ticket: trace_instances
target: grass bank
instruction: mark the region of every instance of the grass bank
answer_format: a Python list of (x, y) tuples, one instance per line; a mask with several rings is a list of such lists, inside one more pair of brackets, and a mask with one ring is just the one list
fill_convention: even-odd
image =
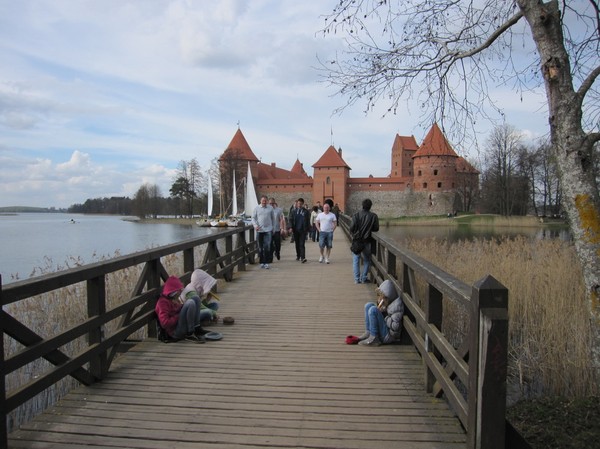
[(391, 218), (381, 217), (380, 221), (383, 226), (412, 226), (416, 225), (439, 226), (457, 226), (461, 225), (495, 227), (566, 227), (568, 226), (565, 220), (557, 219), (542, 219), (532, 216), (514, 216), (508, 217), (492, 214), (468, 214), (450, 218), (444, 215), (434, 216), (401, 217)]

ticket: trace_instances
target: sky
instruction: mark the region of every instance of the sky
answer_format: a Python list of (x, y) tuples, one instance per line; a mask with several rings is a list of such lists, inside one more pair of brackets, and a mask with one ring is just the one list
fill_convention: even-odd
[[(345, 109), (341, 116), (332, 112), (346, 102), (316, 69), (320, 63), (346, 48), (341, 36), (323, 37), (324, 16), (332, 11), (337, 0), (196, 0), (0, 0), (0, 206), (24, 206), (65, 208), (91, 198), (133, 195), (143, 183), (157, 184), (166, 197), (180, 161), (195, 158), (204, 170), (225, 150), (239, 126), (257, 157), (263, 161), (290, 170), (297, 157), (312, 176), (312, 166), (331, 144), (343, 150), (343, 158), (351, 168), (351, 177), (389, 175), (391, 148), (396, 134), (414, 136), (420, 144), (429, 128), (421, 126), (417, 110), (409, 109), (384, 117), (377, 110), (366, 115), (362, 103)], [(504, 86), (493, 92), (510, 122), (531, 138), (547, 134), (547, 120), (538, 91), (534, 101), (525, 101)], [(451, 141), (456, 152), (476, 163), (480, 154)], [(481, 135), (491, 130), (492, 124), (482, 124)]]

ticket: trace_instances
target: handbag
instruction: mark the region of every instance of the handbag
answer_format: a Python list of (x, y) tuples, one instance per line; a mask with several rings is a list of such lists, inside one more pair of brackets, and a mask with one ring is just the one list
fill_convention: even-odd
[(363, 239), (354, 239), (351, 244), (350, 248), (353, 253), (358, 255), (359, 254), (363, 251), (365, 247), (365, 243)]

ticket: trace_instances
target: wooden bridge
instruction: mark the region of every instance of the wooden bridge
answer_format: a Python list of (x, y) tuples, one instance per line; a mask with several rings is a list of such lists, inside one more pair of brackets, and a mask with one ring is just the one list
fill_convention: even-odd
[[(450, 346), (436, 328), (426, 326), (442, 322), (442, 298), (471, 295), (475, 292), (491, 292), (495, 302), (506, 300), (506, 291), (497, 284), (468, 287), (438, 270), (425, 275), (428, 288), (426, 313), (413, 304), (416, 286), (412, 263), (407, 259), (398, 264), (404, 274), (396, 280), (396, 258), (381, 239), (373, 277), (389, 276), (403, 292), (407, 306), (406, 343), (376, 347), (345, 345), (346, 335), (363, 333), (363, 303), (374, 299), (375, 284), (354, 284), (348, 241), (341, 231), (336, 232), (330, 265), (318, 263), (318, 244), (306, 242), (308, 263), (296, 262), (293, 243), (283, 241), (282, 257), (267, 270), (246, 262), (254, 259), (253, 231), (248, 240), (237, 233), (238, 241), (226, 240), (225, 252), (219, 250), (216, 237), (202, 238), (206, 248), (202, 267), (232, 281), (218, 284), (222, 300), (220, 316), (235, 316), (235, 326), (215, 325), (212, 329), (224, 333), (224, 340), (199, 345), (187, 342), (163, 344), (151, 336), (116, 358), (117, 341), (94, 332), (99, 325), (97, 316), (74, 332), (88, 335), (91, 344), (85, 356), (69, 358), (56, 349), (65, 337), (37, 338), (2, 312), (3, 333), (24, 342), (28, 349), (4, 361), (2, 378), (32, 357), (45, 357), (56, 367), (14, 392), (3, 392), (2, 410), (5, 414), (65, 373), (78, 376), (85, 385), (74, 389), (56, 405), (8, 435), (1, 447), (22, 448), (79, 448), (83, 445), (102, 448), (370, 448), (425, 448), (504, 447), (504, 414), (506, 359), (504, 307), (489, 303), (476, 314), (485, 317), (478, 342), (477, 372), (466, 361), (472, 339), (456, 350)], [(149, 251), (134, 262), (147, 264), (131, 300), (138, 309), (121, 310), (123, 335), (153, 319), (150, 299), (156, 297), (156, 276), (165, 277), (159, 257), (176, 250), (184, 252), (183, 278), (188, 280), (194, 265), (193, 245), (181, 243), (166, 250)], [(106, 271), (120, 268), (124, 261), (115, 261), (116, 266), (72, 273), (73, 279), (51, 276), (44, 282), (62, 286), (76, 280), (87, 279), (88, 301), (101, 299), (104, 286), (96, 280)], [(0, 290), (3, 305), (42, 290), (26, 281)], [(96, 303), (87, 308), (102, 315), (112, 313)], [(494, 342), (492, 358), (485, 358), (490, 334)], [(462, 391), (473, 387), (478, 394)], [(424, 261), (422, 269), (431, 270)]]

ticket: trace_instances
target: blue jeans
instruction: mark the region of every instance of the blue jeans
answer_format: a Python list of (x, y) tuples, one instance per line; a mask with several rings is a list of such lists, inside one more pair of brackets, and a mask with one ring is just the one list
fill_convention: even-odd
[(179, 313), (177, 325), (173, 335), (176, 338), (182, 338), (186, 335), (193, 332), (196, 326), (200, 325), (201, 319), (201, 315), (200, 311), (201, 307), (201, 303), (199, 297), (192, 297), (194, 298), (187, 299)]
[(217, 311), (220, 305), (216, 302), (209, 302), (206, 306), (207, 308), (202, 309), (200, 313), (200, 322), (207, 320), (211, 320), (213, 316), (213, 312)]
[(389, 332), (382, 313), (381, 313), (374, 302), (370, 302), (365, 305), (364, 309), (365, 313), (365, 328), (368, 333), (372, 336), (378, 336), (383, 343), (388, 336)]
[[(366, 282), (368, 277), (369, 270), (371, 263), (371, 248), (370, 243), (367, 243), (361, 253), (357, 255), (357, 254), (352, 253), (353, 257), (353, 268), (354, 280), (358, 282)], [(360, 261), (362, 257), (363, 263), (363, 269), (361, 275), (360, 265)]]
[(323, 231), (321, 231), (319, 237), (319, 247), (322, 248), (332, 248), (333, 242), (333, 231), (329, 232)]
[(258, 232), (257, 238), (258, 242), (259, 260), (261, 264), (272, 263), (272, 255), (271, 248), (272, 232)]

